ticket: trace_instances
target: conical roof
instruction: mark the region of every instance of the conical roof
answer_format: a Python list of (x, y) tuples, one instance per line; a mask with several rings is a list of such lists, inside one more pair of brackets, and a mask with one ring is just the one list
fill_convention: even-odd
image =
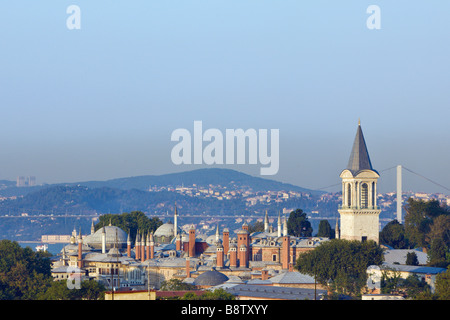
[(359, 122), (357, 131), (350, 156), (347, 167), (348, 170), (352, 172), (353, 175), (356, 175), (359, 171), (364, 170), (370, 170), (375, 171), (372, 166), (363, 134), (360, 123)]

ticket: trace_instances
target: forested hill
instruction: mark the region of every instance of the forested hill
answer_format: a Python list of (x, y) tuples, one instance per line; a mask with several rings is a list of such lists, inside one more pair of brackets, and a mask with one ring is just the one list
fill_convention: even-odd
[[(30, 215), (47, 214), (81, 214), (130, 212), (136, 210), (142, 211), (150, 214), (160, 214), (173, 211), (175, 202), (184, 213), (195, 214), (241, 214), (252, 213), (256, 210), (264, 210), (263, 205), (248, 208), (243, 197), (226, 200), (220, 200), (215, 197), (195, 197), (161, 189), (156, 192), (148, 192), (149, 187), (163, 187), (190, 186), (194, 183), (198, 186), (220, 185), (230, 191), (242, 188), (250, 188), (254, 191), (293, 191), (310, 193), (313, 197), (322, 193), (271, 180), (251, 176), (236, 171), (224, 169), (202, 169), (193, 171), (157, 176), (144, 176), (101, 181), (80, 182), (72, 184), (56, 185), (50, 185), (38, 187), (30, 187), (28, 192), (14, 199), (5, 200), (0, 202), (0, 215), (18, 215), (25, 213)], [(296, 206), (303, 204), (302, 208), (306, 209), (317, 205), (313, 199), (306, 198), (297, 200)]]

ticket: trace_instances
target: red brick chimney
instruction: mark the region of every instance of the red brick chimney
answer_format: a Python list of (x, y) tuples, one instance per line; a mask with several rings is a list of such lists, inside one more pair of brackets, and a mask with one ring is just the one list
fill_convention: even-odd
[(290, 237), (288, 236), (283, 236), (282, 239), (282, 252), (281, 256), (282, 260), (282, 269), (289, 269), (290, 259)]
[(261, 280), (267, 280), (268, 278), (268, 270), (264, 269), (262, 269), (261, 272)]
[(248, 267), (247, 252), (247, 248), (245, 244), (242, 244), (239, 248), (239, 266), (247, 268)]
[(232, 244), (234, 245), (230, 245), (230, 250), (229, 248), (230, 256), (230, 267), (237, 267), (237, 250), (236, 245)]
[(223, 231), (223, 249), (225, 254), (228, 254), (229, 250), (229, 232), (228, 228), (225, 228)]
[(193, 224), (192, 224), (190, 229), (189, 232), (189, 257), (195, 257), (196, 252), (195, 251), (195, 228)]
[(216, 267), (219, 268), (223, 268), (224, 264), (224, 249), (221, 243), (217, 245), (216, 256)]
[(186, 278), (190, 278), (190, 261), (188, 257), (186, 257)]

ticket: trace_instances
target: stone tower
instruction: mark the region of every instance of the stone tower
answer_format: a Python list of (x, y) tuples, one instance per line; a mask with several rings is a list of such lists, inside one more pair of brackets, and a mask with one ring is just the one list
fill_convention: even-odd
[(342, 203), (339, 207), (340, 221), (340, 239), (365, 241), (368, 240), (373, 240), (378, 243), (379, 237), (379, 215), (381, 211), (377, 206), (377, 182), (379, 175), (377, 171), (373, 169), (367, 149), (360, 123), (358, 123), (357, 131), (349, 161), (346, 169), (341, 172), (340, 177), (342, 180)]

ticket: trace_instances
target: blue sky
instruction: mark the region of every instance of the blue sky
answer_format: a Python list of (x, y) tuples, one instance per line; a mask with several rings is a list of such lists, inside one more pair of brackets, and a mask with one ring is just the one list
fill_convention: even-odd
[[(400, 164), (450, 188), (450, 128), (450, 62), (450, 3), (442, 1), (298, 1), (252, 0), (202, 1), (197, 0), (97, 1), (29, 1), (17, 0), (0, 3), (0, 110), (1, 114), (0, 179), (15, 180), (18, 175), (34, 175), (39, 183), (79, 181), (193, 170), (202, 166), (173, 164), (169, 155), (174, 143), (170, 141), (171, 132), (179, 127), (193, 131), (193, 120), (202, 120), (204, 128), (280, 129), (280, 168), (278, 174), (269, 178), (310, 188), (320, 188), (339, 183), (339, 174), (346, 166), (360, 117), (373, 166), (380, 171)], [(450, 192), (405, 171), (403, 188), (417, 191), (450, 193)], [(81, 10), (81, 30), (70, 30), (66, 28), (67, 6), (77, 4)], [(381, 30), (370, 30), (366, 27), (367, 7), (374, 4), (381, 8)], [(383, 172), (379, 182), (379, 191), (395, 190), (395, 171)], [(232, 168), (258, 176), (260, 165), (240, 165)]]

